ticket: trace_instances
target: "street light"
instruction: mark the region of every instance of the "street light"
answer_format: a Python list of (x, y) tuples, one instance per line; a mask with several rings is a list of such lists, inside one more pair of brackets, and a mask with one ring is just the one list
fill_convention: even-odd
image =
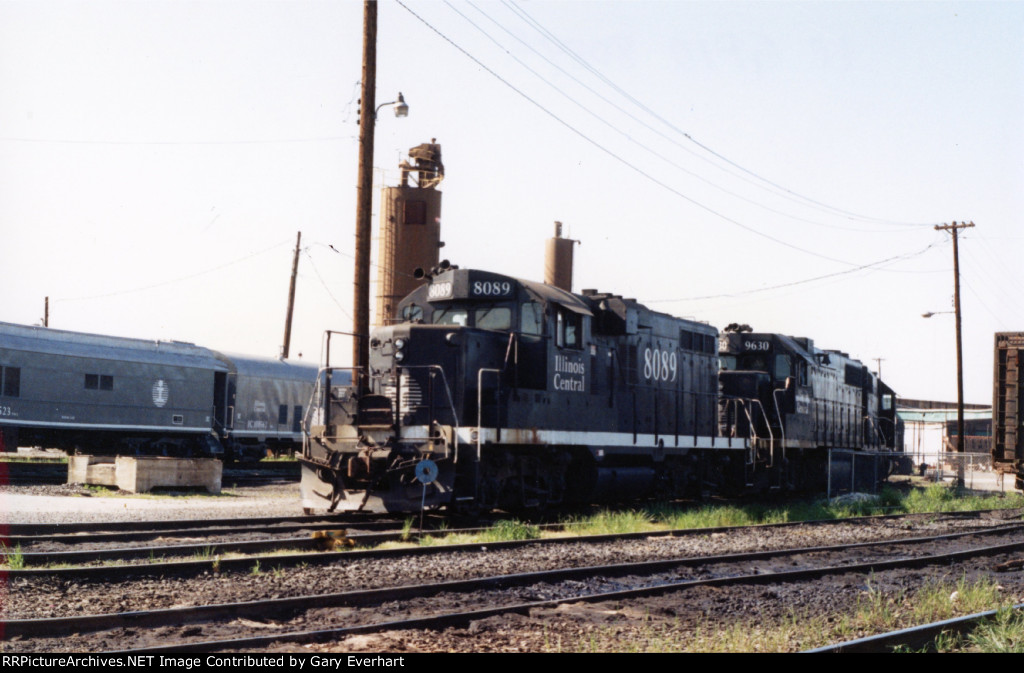
[(395, 106), (394, 112), (396, 117), (402, 118), (408, 116), (409, 108), (404, 99), (403, 94), (399, 91), (397, 98), (397, 100), (381, 104), (375, 109), (375, 118), (378, 116), (380, 109), (391, 104)]
[(957, 482), (958, 487), (963, 487), (965, 483), (964, 476), (964, 435), (965, 431), (964, 414), (963, 383), (961, 324), (958, 298), (957, 296), (956, 309), (952, 311), (928, 312), (921, 314), (924, 319), (940, 314), (954, 314), (956, 318), (955, 322), (956, 336), (957, 378), (958, 389), (957, 410), (957, 453), (960, 454), (958, 463)]

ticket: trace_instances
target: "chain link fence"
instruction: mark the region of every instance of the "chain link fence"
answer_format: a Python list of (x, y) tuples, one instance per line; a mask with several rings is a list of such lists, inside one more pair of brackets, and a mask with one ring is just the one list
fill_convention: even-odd
[(992, 466), (991, 456), (987, 453), (917, 453), (913, 454), (893, 453), (869, 453), (838, 449), (829, 451), (828, 493), (829, 497), (855, 492), (876, 493), (892, 478), (904, 477), (908, 479), (912, 477), (934, 483), (955, 484), (960, 474), (967, 489), (983, 491), (1012, 492), (1014, 488), (1014, 477), (995, 471)]

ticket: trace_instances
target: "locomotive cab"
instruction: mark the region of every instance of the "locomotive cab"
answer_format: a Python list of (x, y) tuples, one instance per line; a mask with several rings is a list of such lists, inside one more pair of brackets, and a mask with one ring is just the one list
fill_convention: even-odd
[[(708, 325), (651, 311), (631, 299), (587, 290), (580, 296), (550, 285), (477, 270), (445, 268), (397, 304), (393, 323), (372, 330), (365, 384), (330, 412), (332, 418), (312, 427), (303, 453), (303, 507), (408, 511), (424, 506), (454, 506), (468, 510), (534, 508), (566, 502), (598, 502), (694, 491), (708, 481), (697, 472), (715, 461), (700, 461), (700, 451), (724, 449), (723, 462), (741, 460), (744, 443), (717, 438), (715, 329)], [(425, 486), (415, 473), (427, 461), (437, 477)]]
[[(307, 509), (328, 501), (328, 508), (408, 509), (407, 502), (421, 500), (427, 505), (453, 505), (454, 483), (464, 481), (478, 484), (482, 442), (480, 427), (498, 433), (531, 422), (510, 399), (522, 400), (527, 391), (587, 390), (587, 378), (582, 359), (584, 344), (589, 335), (591, 311), (577, 296), (552, 287), (482, 271), (449, 268), (434, 276), (398, 304), (392, 324), (374, 329), (370, 338), (366, 391), (335, 402), (333, 422), (313, 427), (303, 458), (303, 503)], [(438, 479), (426, 488), (415, 477), (415, 467), (428, 459), (438, 468)], [(466, 499), (477, 500), (476, 487), (460, 489), (472, 494)], [(500, 500), (505, 496), (490, 493), (489, 500)], [(549, 345), (554, 345), (555, 357), (549, 357)], [(521, 474), (523, 465), (510, 468)], [(461, 435), (460, 429), (478, 428)]]

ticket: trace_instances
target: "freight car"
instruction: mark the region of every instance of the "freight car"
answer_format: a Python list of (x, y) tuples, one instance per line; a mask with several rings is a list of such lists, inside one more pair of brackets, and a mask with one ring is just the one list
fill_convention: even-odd
[(1015, 489), (1024, 490), (1024, 417), (1021, 406), (1024, 390), (1024, 332), (1004, 332), (995, 334), (993, 393), (993, 425), (991, 453), (994, 467), (999, 473), (1015, 475)]
[[(718, 362), (718, 330), (706, 324), (653, 311), (634, 300), (590, 290), (577, 295), (556, 287), (484, 271), (441, 267), (396, 307), (396, 324), (376, 328), (370, 336), (368, 369), (356, 373), (351, 391), (325, 388), (313, 395), (320, 412), (303, 447), (301, 491), (304, 508), (410, 511), (425, 506), (446, 506), (468, 510), (512, 509), (561, 503), (615, 501), (651, 496), (673, 496), (744, 487), (778, 471), (783, 463), (762, 460), (763, 446), (752, 444), (764, 427), (721, 427)], [(872, 406), (876, 396), (891, 393), (858, 368), (872, 388), (862, 381), (856, 392)], [(818, 390), (797, 380), (789, 397), (794, 405)], [(840, 429), (827, 424), (816, 431), (817, 446), (827, 446)], [(774, 395), (775, 381), (750, 374), (752, 389)], [(891, 446), (891, 439), (863, 433), (862, 447)], [(792, 412), (788, 427), (805, 420)], [(836, 366), (854, 361), (836, 356)]]
[(248, 459), (261, 457), (267, 449), (301, 447), (300, 424), (316, 378), (316, 367), (237, 355), (227, 355), (188, 343), (122, 338), (0, 323), (0, 437), (6, 449), (37, 445), (77, 452), (131, 455), (203, 456)]

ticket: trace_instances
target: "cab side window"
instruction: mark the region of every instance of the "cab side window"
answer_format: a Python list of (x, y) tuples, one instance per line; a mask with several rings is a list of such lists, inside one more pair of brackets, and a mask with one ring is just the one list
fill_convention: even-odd
[(582, 316), (576, 313), (564, 309), (558, 308), (556, 315), (556, 345), (563, 348), (582, 349)]
[(543, 334), (543, 321), (544, 315), (541, 303), (529, 301), (531, 302), (525, 302), (521, 305), (520, 326), (520, 333), (528, 335), (536, 335), (538, 336)]

